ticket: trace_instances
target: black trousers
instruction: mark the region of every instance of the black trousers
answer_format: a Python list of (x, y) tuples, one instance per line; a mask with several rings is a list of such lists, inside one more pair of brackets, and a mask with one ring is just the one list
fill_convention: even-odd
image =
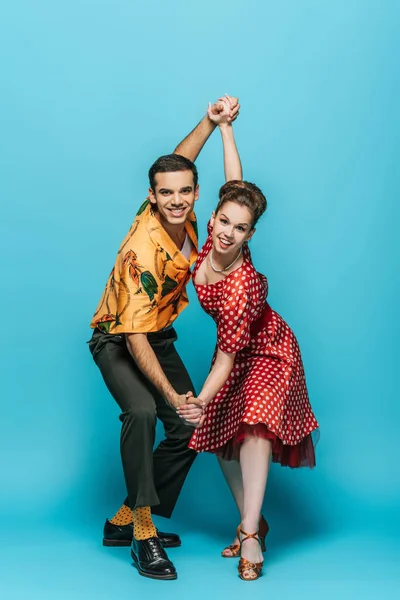
[[(90, 350), (108, 388), (121, 410), (120, 419), (122, 423), (120, 443), (122, 463), (128, 494), (127, 504), (133, 509), (142, 506), (151, 506), (153, 513), (165, 517), (170, 517), (174, 508), (183, 484), (197, 453), (188, 447), (189, 442), (193, 429), (185, 424), (139, 369), (127, 348), (124, 335), (111, 335), (96, 329), (89, 343)], [(148, 339), (166, 376), (178, 394), (195, 391), (193, 385), (185, 367), (174, 346), (177, 336), (174, 328), (166, 331), (148, 334)], [(163, 422), (165, 438), (153, 452), (157, 417)]]

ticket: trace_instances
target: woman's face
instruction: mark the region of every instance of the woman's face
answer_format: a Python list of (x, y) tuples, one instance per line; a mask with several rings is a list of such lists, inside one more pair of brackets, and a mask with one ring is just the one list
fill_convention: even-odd
[(212, 236), (214, 249), (217, 253), (233, 255), (238, 252), (242, 245), (250, 239), (255, 231), (252, 227), (253, 216), (251, 212), (247, 207), (231, 201), (227, 201), (222, 205), (217, 214), (213, 213), (211, 224), (213, 228)]

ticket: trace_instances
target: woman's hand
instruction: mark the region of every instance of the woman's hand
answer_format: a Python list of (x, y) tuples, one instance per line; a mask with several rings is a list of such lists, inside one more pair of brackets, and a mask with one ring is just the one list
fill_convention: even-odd
[(209, 104), (207, 113), (210, 120), (218, 126), (221, 127), (229, 125), (236, 119), (239, 113), (240, 105), (238, 99), (234, 97), (230, 97), (227, 93), (225, 96), (221, 98), (213, 105)]
[(192, 392), (188, 392), (186, 395), (186, 404), (180, 406), (177, 410), (180, 417), (185, 421), (194, 427), (199, 428), (203, 425), (205, 418), (204, 412), (205, 404), (202, 400), (193, 396)]

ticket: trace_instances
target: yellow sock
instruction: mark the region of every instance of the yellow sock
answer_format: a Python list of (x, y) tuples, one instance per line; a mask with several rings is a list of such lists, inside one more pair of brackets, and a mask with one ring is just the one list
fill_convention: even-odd
[(110, 523), (111, 523), (118, 526), (122, 526), (126, 525), (131, 524), (133, 519), (132, 516), (132, 511), (127, 505), (123, 504), (122, 506), (117, 512), (111, 520), (110, 518)]
[(136, 540), (142, 540), (157, 536), (156, 529), (152, 520), (151, 514), (150, 507), (137, 507), (133, 512), (133, 526), (134, 530), (133, 533)]

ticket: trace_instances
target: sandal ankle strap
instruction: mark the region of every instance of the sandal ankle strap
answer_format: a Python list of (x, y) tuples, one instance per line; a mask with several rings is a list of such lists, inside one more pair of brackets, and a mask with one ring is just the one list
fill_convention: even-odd
[[(241, 525), (240, 524), (237, 530), (237, 537), (239, 540), (241, 545), (245, 540), (250, 539), (254, 539), (260, 543), (261, 546), (261, 541), (259, 537), (258, 532), (252, 533), (250, 534), (244, 531), (241, 527)], [(241, 534), (245, 535), (244, 536), (241, 541), (240, 539), (240, 534)]]

